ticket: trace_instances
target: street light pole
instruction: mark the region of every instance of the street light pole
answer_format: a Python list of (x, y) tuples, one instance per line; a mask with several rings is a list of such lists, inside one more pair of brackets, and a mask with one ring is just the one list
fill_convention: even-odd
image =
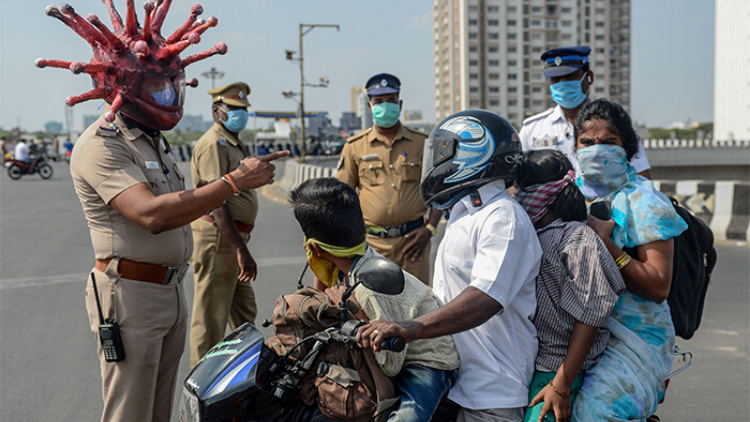
[(339, 25), (327, 24), (299, 24), (299, 53), (300, 75), (300, 108), (301, 130), (300, 137), (301, 143), (300, 147), (301, 161), (305, 162), (306, 152), (305, 125), (304, 86), (305, 86), (304, 71), (303, 36), (316, 27), (334, 27), (338, 30), (340, 30)]
[(224, 74), (224, 72), (217, 71), (216, 67), (212, 67), (209, 71), (205, 72), (202, 73), (201, 76), (211, 79), (211, 88), (214, 89), (215, 87), (215, 80), (223, 78)]

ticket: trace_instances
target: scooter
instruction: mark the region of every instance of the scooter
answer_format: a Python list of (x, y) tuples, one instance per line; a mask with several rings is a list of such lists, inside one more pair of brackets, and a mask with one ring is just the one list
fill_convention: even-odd
[(14, 159), (10, 159), (5, 162), (6, 168), (11, 179), (16, 180), (20, 179), (23, 175), (38, 174), (45, 180), (51, 178), (53, 174), (53, 169), (47, 162), (46, 156), (42, 155), (38, 159), (33, 171), (29, 171), (31, 164), (26, 162)]
[[(340, 324), (302, 339), (291, 350), (309, 341), (315, 342), (302, 359), (294, 360), (289, 358), (290, 353), (280, 356), (265, 344), (263, 336), (257, 328), (249, 323), (245, 323), (213, 347), (194, 368), (184, 382), (179, 405), (179, 421), (184, 422), (215, 422), (246, 421), (269, 422), (300, 422), (309, 420), (309, 409), (301, 405), (298, 396), (299, 388), (303, 378), (313, 369), (317, 357), (326, 345), (337, 342), (356, 348), (355, 336), (357, 329), (365, 323), (347, 318), (346, 302), (359, 284), (379, 293), (393, 295), (401, 293), (404, 287), (403, 273), (396, 265), (396, 272), (383, 263), (384, 259), (373, 258), (364, 263), (359, 272), (358, 280), (343, 293), (339, 308)], [(402, 337), (392, 337), (380, 343), (381, 348), (398, 352), (404, 349), (405, 343)], [(307, 267), (306, 265), (298, 281), (298, 288), (302, 288), (301, 281)]]

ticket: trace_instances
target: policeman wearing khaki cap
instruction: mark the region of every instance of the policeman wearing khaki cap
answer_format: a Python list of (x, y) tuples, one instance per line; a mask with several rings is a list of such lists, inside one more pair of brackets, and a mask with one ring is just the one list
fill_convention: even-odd
[[(253, 323), (257, 312), (254, 291), (250, 282), (257, 276), (257, 265), (250, 252), (247, 244), (258, 212), (257, 194), (253, 189), (240, 191), (222, 206), (192, 223), (194, 246), (192, 261), (195, 267), (194, 300), (190, 333), (190, 366), (195, 366), (203, 355), (224, 336), (226, 326), (233, 330), (245, 322)], [(238, 136), (247, 124), (250, 88), (246, 83), (237, 82), (207, 91), (212, 98), (212, 112), (215, 123), (200, 139), (194, 149), (191, 161), (192, 178), (195, 184), (202, 180), (214, 180), (235, 169), (246, 155), (246, 148)]]

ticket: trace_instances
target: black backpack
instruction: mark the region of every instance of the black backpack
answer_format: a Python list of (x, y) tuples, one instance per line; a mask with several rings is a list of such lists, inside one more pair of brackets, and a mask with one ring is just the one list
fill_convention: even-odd
[(686, 230), (674, 239), (674, 257), (671, 290), (667, 300), (669, 305), (676, 334), (684, 339), (690, 339), (700, 325), (707, 291), (710, 280), (710, 275), (717, 261), (717, 253), (714, 247), (714, 237), (712, 231), (703, 221), (696, 217), (678, 203), (674, 198), (670, 198), (676, 212), (689, 225)]

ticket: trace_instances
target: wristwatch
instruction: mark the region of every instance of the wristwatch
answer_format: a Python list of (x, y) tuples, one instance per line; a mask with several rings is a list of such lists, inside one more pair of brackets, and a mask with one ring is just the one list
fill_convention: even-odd
[(431, 234), (431, 236), (435, 236), (437, 234), (437, 230), (436, 227), (429, 223), (428, 223), (424, 226)]

